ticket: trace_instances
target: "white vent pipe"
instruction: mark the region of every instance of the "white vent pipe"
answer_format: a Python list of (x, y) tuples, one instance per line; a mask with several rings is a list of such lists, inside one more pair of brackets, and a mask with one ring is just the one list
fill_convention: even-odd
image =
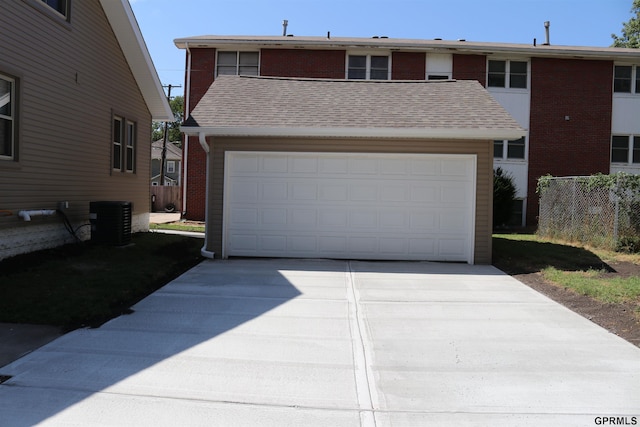
[(18, 212), (18, 216), (21, 218), (25, 221), (31, 221), (31, 217), (34, 216), (51, 216), (56, 214), (56, 210), (48, 210), (44, 209), (42, 210), (27, 210), (29, 211), (23, 210)]

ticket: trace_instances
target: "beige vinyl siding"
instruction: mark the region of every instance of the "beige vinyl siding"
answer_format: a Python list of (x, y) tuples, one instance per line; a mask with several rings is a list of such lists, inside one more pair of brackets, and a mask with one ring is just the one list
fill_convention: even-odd
[(493, 174), (492, 169), (493, 141), (448, 140), (444, 141), (424, 140), (406, 140), (320, 139), (226, 138), (208, 138), (211, 149), (209, 169), (210, 173), (208, 225), (208, 250), (215, 252), (218, 257), (222, 250), (222, 237), (224, 161), (226, 151), (276, 151), (299, 152), (359, 152), (382, 153), (422, 153), (445, 154), (477, 154), (477, 186), (476, 207), (475, 252), (474, 262), (478, 264), (487, 264), (491, 262), (492, 199)]
[[(3, 41), (3, 52), (0, 58), (0, 72), (16, 75), (19, 83), (18, 102), (19, 135), (17, 143), (18, 161), (0, 161), (0, 209), (14, 212), (13, 217), (0, 217), (0, 229), (26, 225), (16, 219), (17, 211), (25, 209), (54, 209), (58, 201), (69, 201), (71, 219), (77, 221), (88, 221), (89, 202), (97, 200), (125, 200), (134, 202), (134, 214), (149, 212), (149, 195), (151, 116), (110, 26), (97, 0), (72, 1), (70, 23), (62, 23), (23, 0), (15, 0), (3, 3), (0, 18), (0, 37)], [(136, 174), (113, 172), (111, 168), (111, 130), (113, 113), (137, 123)]]

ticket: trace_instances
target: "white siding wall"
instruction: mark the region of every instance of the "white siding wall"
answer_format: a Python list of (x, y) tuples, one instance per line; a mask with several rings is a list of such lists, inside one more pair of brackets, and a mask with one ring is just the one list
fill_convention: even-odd
[[(633, 135), (640, 136), (640, 94), (614, 94), (613, 98), (612, 117), (612, 134), (625, 135)], [(640, 174), (640, 164), (626, 165), (611, 163), (611, 173), (623, 172), (635, 174)]]

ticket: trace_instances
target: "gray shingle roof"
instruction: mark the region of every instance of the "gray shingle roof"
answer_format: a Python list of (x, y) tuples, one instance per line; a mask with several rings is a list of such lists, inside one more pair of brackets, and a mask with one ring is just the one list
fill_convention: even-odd
[(522, 128), (477, 81), (372, 81), (305, 79), (234, 76), (219, 76), (192, 112), (182, 129), (187, 133), (203, 132), (207, 135), (251, 135), (368, 136), (429, 137), (495, 139), (515, 139), (525, 134)]

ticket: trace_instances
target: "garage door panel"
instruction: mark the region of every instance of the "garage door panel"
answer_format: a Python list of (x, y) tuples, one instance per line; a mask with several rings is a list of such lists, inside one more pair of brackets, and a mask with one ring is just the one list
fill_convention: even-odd
[[(475, 178), (475, 156), (313, 153), (228, 153), (225, 166), (224, 256), (270, 256), (433, 260), (472, 261)], [(441, 175), (444, 170), (450, 175)]]

